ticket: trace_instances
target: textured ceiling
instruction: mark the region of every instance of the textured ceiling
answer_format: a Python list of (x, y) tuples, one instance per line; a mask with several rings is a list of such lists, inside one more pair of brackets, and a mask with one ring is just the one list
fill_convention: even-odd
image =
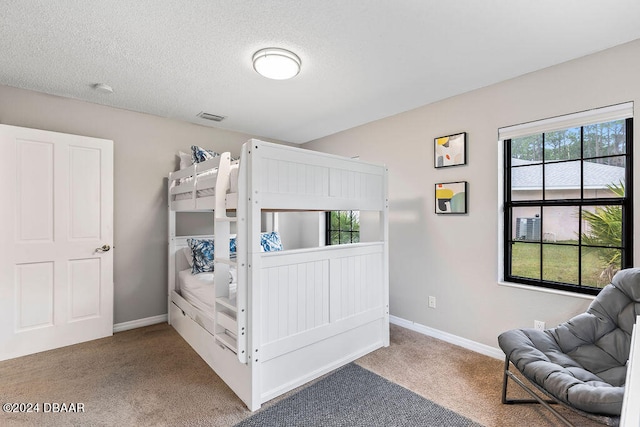
[[(561, 0), (388, 0), (255, 0), (1, 0), (0, 5), (0, 84), (23, 88), (292, 142), (301, 143), (468, 91), (640, 38), (640, 0)], [(276, 46), (295, 51), (302, 60), (302, 72), (290, 81), (271, 81), (256, 74), (251, 66), (252, 53), (262, 48)], [(228, 117), (223, 122), (214, 124), (195, 117), (201, 111)], [(101, 82), (111, 85), (115, 93), (108, 95), (95, 91), (91, 85)]]

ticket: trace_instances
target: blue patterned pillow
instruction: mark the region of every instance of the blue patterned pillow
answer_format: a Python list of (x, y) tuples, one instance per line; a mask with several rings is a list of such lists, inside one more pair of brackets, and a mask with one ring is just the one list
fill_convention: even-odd
[[(187, 242), (191, 250), (193, 258), (191, 265), (192, 269), (192, 274), (196, 274), (204, 272), (210, 272), (214, 271), (214, 241), (211, 239), (187, 239)], [(230, 239), (230, 253), (236, 253), (236, 238), (234, 237)]]
[(268, 233), (263, 233), (261, 236), (261, 245), (264, 252), (277, 251), (282, 251), (283, 247), (280, 236), (276, 231)]
[(193, 163), (200, 163), (213, 158), (221, 155), (214, 151), (205, 149), (201, 147), (193, 145), (195, 146), (191, 146), (192, 154), (192, 159)]
[(191, 249), (193, 254), (192, 274), (196, 274), (204, 272), (212, 272), (214, 269), (214, 242), (210, 239), (187, 239), (187, 242)]

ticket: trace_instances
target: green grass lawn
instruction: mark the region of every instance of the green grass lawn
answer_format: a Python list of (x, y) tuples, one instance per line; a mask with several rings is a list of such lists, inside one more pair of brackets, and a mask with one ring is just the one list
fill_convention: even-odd
[[(599, 249), (583, 250), (582, 259), (582, 283), (578, 283), (578, 258), (579, 254), (577, 246), (543, 244), (543, 279), (546, 280), (601, 288), (608, 284), (608, 279), (599, 277), (607, 265), (598, 256)], [(512, 275), (527, 278), (540, 279), (540, 244), (532, 243), (517, 242), (512, 245)]]

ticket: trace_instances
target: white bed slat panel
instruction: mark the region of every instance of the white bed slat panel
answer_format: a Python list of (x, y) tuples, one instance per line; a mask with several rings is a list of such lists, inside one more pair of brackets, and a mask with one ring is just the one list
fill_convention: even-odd
[(381, 210), (385, 209), (384, 200), (379, 196), (384, 193), (385, 167), (308, 150), (300, 150), (252, 140), (253, 153), (250, 159), (252, 168), (258, 173), (259, 179), (254, 189), (258, 203), (264, 208), (315, 210)]
[(262, 170), (261, 180), (263, 184), (259, 194), (276, 195), (285, 195), (289, 198), (293, 195), (299, 195), (306, 198), (315, 197), (326, 197), (348, 199), (352, 204), (356, 201), (380, 201), (380, 194), (383, 188), (383, 176), (379, 174), (371, 174), (342, 169), (328, 168), (311, 165), (303, 165), (282, 160), (266, 159), (266, 166)]
[(343, 198), (354, 200), (380, 200), (380, 196), (384, 183), (383, 176), (379, 174), (371, 174), (332, 168), (330, 171), (330, 197)]
[(324, 167), (298, 164), (293, 162), (275, 159), (265, 159), (265, 166), (262, 170), (261, 182), (263, 183), (262, 192), (266, 193), (283, 194), (297, 194), (311, 196), (327, 196), (329, 189), (328, 181), (329, 169)]
[(368, 243), (348, 244), (310, 248), (273, 252), (260, 252), (262, 268), (268, 268), (278, 266), (288, 265), (313, 261), (329, 259), (336, 259), (361, 255), (374, 254), (382, 253), (384, 246), (384, 242), (366, 242)]
[(382, 259), (384, 244), (378, 242), (374, 243), (338, 246), (331, 248), (314, 248), (295, 251), (266, 253), (261, 256), (262, 267), (260, 279), (266, 300), (262, 306), (262, 339), (261, 344), (265, 345), (295, 335), (377, 308), (381, 309), (384, 303), (383, 296)]
[(195, 175), (196, 165), (192, 165), (188, 167), (174, 172), (169, 173), (169, 179), (172, 180), (178, 180), (183, 178), (187, 178), (192, 176)]
[(382, 253), (376, 253), (335, 259), (331, 260), (331, 323), (373, 308), (383, 306), (383, 296), (382, 292), (383, 282), (381, 266), (382, 262)]
[(186, 183), (173, 187), (171, 187), (169, 191), (171, 195), (175, 195), (185, 193), (189, 193), (193, 191), (194, 189), (194, 184), (192, 183)]
[(284, 159), (297, 164), (317, 166), (328, 168), (334, 168), (372, 174), (382, 174), (384, 167), (380, 165), (358, 160), (321, 152), (310, 150), (301, 149), (278, 144), (268, 143), (254, 139), (247, 142), (253, 147), (257, 146), (258, 150), (253, 150), (253, 154), (258, 156), (258, 162), (263, 162), (267, 159)]
[(266, 291), (267, 301), (262, 310), (262, 344), (273, 342), (288, 336), (300, 333), (327, 323), (329, 319), (328, 307), (329, 289), (329, 260), (324, 260), (313, 261), (272, 267), (262, 269), (261, 276), (261, 285)]

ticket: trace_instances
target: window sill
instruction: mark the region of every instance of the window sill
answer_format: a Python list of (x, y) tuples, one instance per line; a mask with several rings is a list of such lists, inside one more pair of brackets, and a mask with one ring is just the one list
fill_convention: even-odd
[(530, 291), (541, 292), (550, 294), (554, 294), (569, 297), (578, 298), (590, 300), (594, 300), (596, 297), (595, 295), (591, 295), (565, 291), (534, 286), (514, 283), (501, 281), (498, 281), (498, 285), (508, 287), (521, 289)]

